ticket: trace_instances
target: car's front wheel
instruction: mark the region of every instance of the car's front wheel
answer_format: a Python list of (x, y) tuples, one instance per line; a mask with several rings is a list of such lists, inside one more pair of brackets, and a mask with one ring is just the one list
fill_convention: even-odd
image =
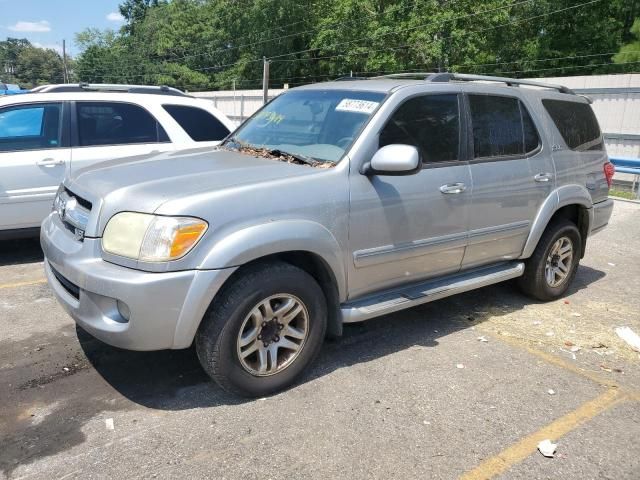
[(315, 279), (299, 268), (282, 262), (275, 262), (252, 266), (239, 273), (216, 299), (209, 310), (196, 336), (196, 350), (204, 370), (224, 389), (233, 393), (251, 397), (268, 395), (290, 386), (315, 357), (320, 349), (326, 331), (327, 313), (324, 294)]

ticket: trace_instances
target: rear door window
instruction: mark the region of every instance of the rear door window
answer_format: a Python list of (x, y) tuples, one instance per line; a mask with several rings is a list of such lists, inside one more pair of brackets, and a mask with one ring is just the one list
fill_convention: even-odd
[(167, 135), (163, 128), (151, 114), (142, 107), (128, 103), (106, 102), (77, 102), (77, 109), (79, 146), (98, 146), (157, 143), (169, 141)]
[(207, 111), (203, 109), (195, 107), (182, 105), (163, 105), (163, 107), (188, 135), (193, 140), (197, 142), (219, 141), (225, 138), (230, 132), (228, 128), (213, 115)]
[(517, 98), (491, 95), (469, 95), (469, 101), (473, 126), (474, 158), (485, 158), (523, 155), (531, 152), (538, 148), (540, 141), (536, 128), (526, 108)]
[(542, 102), (568, 147), (572, 150), (576, 151), (603, 150), (603, 140), (597, 120), (593, 111), (588, 104), (568, 101), (545, 99)]
[(379, 146), (381, 147), (392, 144), (403, 144), (415, 146), (420, 152), (423, 163), (430, 163), (459, 160), (460, 130), (459, 99), (457, 94), (446, 94), (438, 95), (434, 94), (411, 98), (404, 103), (392, 116), (380, 134)]
[(61, 147), (62, 104), (57, 103), (43, 104), (21, 105), (0, 109), (0, 152), (47, 149)]

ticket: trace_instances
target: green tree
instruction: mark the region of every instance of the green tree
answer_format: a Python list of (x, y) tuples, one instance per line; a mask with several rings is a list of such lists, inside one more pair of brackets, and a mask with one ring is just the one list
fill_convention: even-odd
[(17, 78), (22, 86), (32, 88), (38, 85), (54, 83), (62, 83), (63, 79), (63, 62), (61, 56), (55, 51), (51, 49), (46, 49), (29, 47), (22, 50), (18, 56), (17, 65)]
[(613, 58), (613, 62), (620, 64), (627, 64), (631, 62), (640, 62), (640, 18), (637, 18), (634, 22), (630, 30), (630, 31), (634, 38), (632, 41), (621, 47), (618, 53)]
[(161, 1), (157, 0), (124, 0), (119, 7), (119, 11), (126, 21), (126, 25), (124, 27), (125, 32), (129, 34), (133, 34), (137, 25), (143, 21), (148, 10), (153, 7), (157, 7)]
[(612, 0), (577, 3), (573, 0), (380, 0), (316, 0), (312, 3), (288, 0), (127, 0), (120, 6), (127, 23), (118, 33), (82, 32), (77, 41), (82, 51), (76, 66), (82, 80), (156, 84), (163, 83), (185, 89), (229, 89), (233, 83), (239, 88), (258, 88), (261, 84), (263, 55), (271, 59), (270, 78), (273, 86), (314, 82), (349, 74), (368, 76), (378, 73), (440, 70), (531, 77), (628, 71), (632, 66), (612, 64), (611, 54), (635, 38), (628, 31), (640, 10), (640, 0)]
[(35, 47), (26, 39), (7, 38), (7, 41), (0, 41), (0, 61), (2, 80), (9, 83), (17, 83), (24, 87), (28, 88), (47, 83), (60, 83), (63, 79), (63, 62), (61, 57), (55, 50)]

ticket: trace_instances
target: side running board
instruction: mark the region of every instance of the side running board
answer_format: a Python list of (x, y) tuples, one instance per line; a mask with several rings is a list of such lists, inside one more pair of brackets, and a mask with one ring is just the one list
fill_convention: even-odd
[(342, 319), (344, 323), (359, 322), (457, 294), (521, 276), (524, 272), (524, 262), (512, 262), (493, 266), (481, 268), (409, 286), (341, 305)]

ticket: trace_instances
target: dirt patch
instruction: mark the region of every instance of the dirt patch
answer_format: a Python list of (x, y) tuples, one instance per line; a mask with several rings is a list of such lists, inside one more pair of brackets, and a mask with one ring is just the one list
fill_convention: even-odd
[(77, 374), (81, 371), (91, 367), (90, 363), (86, 359), (82, 354), (78, 353), (64, 366), (58, 371), (51, 374), (43, 375), (29, 380), (17, 386), (17, 390), (25, 390), (46, 385), (67, 377)]

